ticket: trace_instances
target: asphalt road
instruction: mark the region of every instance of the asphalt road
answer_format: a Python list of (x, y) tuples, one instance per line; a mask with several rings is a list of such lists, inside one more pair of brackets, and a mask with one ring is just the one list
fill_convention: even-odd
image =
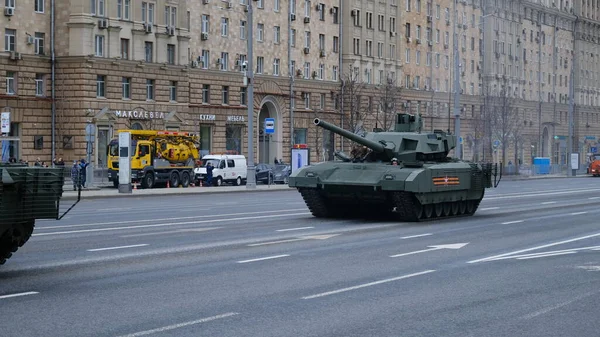
[(427, 223), (371, 222), (352, 220), (320, 220), (311, 216), (297, 191), (84, 200), (62, 221), (39, 221), (33, 236), (0, 270), (0, 336), (20, 336), (336, 336), (599, 336), (600, 327), (600, 225), (598, 178), (579, 178), (502, 182), (498, 189), (488, 191), (476, 216)]

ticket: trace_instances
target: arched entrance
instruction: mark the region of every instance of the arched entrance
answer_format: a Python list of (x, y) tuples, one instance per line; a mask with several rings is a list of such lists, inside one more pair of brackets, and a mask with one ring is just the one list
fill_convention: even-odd
[[(277, 102), (275, 100), (272, 96), (267, 96), (262, 100), (258, 118), (258, 131), (257, 144), (258, 162), (260, 163), (273, 164), (275, 159), (282, 159), (282, 139), (281, 120)], [(272, 134), (265, 134), (265, 118), (273, 118), (275, 121), (275, 132)]]
[(142, 130), (144, 129), (141, 123), (137, 122), (133, 122), (131, 125), (131, 129), (134, 130)]

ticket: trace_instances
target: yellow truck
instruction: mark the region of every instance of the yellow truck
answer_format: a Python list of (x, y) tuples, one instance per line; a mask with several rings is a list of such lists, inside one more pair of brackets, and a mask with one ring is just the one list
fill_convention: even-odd
[[(118, 133), (125, 132), (131, 132), (131, 183), (140, 183), (142, 188), (152, 188), (158, 184), (167, 185), (171, 187), (188, 187), (194, 178), (194, 169), (199, 158), (199, 136), (187, 132), (148, 130), (118, 130)], [(119, 184), (119, 144), (118, 137), (110, 141), (108, 148), (108, 178), (116, 188)]]

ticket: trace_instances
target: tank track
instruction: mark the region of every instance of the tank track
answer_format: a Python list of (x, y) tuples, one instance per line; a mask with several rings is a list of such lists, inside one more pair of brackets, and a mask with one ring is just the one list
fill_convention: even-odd
[(311, 188), (299, 188), (298, 190), (301, 194), (306, 204), (313, 216), (323, 218), (345, 218), (360, 217), (360, 208), (356, 205), (335, 204), (330, 202), (321, 194), (319, 190)]
[(409, 222), (418, 222), (438, 220), (457, 217), (472, 216), (477, 210), (482, 199), (451, 202), (438, 204), (421, 205), (421, 204), (412, 192), (399, 191), (397, 192), (392, 192), (391, 197), (394, 208), (394, 213), (396, 213), (400, 221)]
[(10, 228), (0, 235), (0, 265), (3, 265), (12, 255), (15, 252), (28, 241), (31, 236), (33, 232), (34, 226), (34, 222), (30, 223), (20, 223), (12, 225)]

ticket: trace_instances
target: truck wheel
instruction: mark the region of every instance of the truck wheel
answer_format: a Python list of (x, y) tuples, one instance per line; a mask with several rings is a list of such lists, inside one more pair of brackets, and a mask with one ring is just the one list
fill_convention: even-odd
[(143, 189), (149, 189), (153, 188), (155, 180), (154, 179), (154, 174), (150, 172), (147, 172), (143, 179), (141, 184)]
[(171, 173), (170, 180), (170, 187), (178, 187), (180, 183), (180, 178), (178, 172), (175, 171)]
[(182, 187), (186, 188), (189, 186), (190, 182), (190, 175), (188, 172), (184, 171), (181, 175), (181, 183)]
[(223, 182), (222, 178), (220, 176), (216, 178), (216, 186), (222, 186)]
[(240, 186), (242, 184), (242, 180), (241, 177), (237, 177), (236, 182), (235, 180), (235, 185), (238, 186)]

